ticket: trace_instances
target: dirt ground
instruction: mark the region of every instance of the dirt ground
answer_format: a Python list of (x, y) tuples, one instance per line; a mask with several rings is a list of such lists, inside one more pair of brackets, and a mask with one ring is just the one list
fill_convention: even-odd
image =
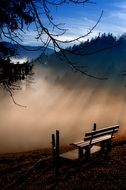
[[(33, 190), (50, 190), (54, 189), (59, 190), (116, 190), (126, 190), (126, 139), (122, 140), (116, 140), (113, 144), (111, 153), (107, 155), (103, 155), (99, 154), (91, 156), (90, 160), (86, 162), (84, 161), (81, 162), (77, 161), (60, 160), (59, 174), (56, 177), (55, 173), (55, 169), (52, 161), (51, 150), (47, 149), (27, 152), (21, 153), (17, 153), (0, 155), (0, 190), (8, 189), (16, 190), (20, 189)], [(66, 151), (67, 147), (61, 149), (61, 151)]]

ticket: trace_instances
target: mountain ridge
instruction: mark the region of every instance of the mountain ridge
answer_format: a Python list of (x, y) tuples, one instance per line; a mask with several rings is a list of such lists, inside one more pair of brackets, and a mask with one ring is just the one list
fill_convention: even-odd
[[(27, 45), (13, 44), (9, 42), (3, 41), (4, 42), (0, 42), (0, 43), (4, 44), (7, 48), (11, 48), (15, 50), (15, 55), (11, 57), (12, 61), (13, 59), (15, 60), (19, 60), (24, 58), (29, 61), (32, 61), (36, 59), (43, 54), (43, 50), (45, 55), (49, 55), (53, 53), (54, 51), (50, 48), (46, 48), (45, 50), (45, 47), (41, 46), (33, 46)], [(2, 56), (4, 56), (3, 54)]]

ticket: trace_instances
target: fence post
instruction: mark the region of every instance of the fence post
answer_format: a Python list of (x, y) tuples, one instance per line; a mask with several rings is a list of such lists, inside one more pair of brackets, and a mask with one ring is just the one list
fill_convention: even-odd
[(60, 131), (56, 130), (56, 157), (55, 162), (56, 172), (56, 176), (60, 175), (59, 174), (59, 132)]
[(60, 131), (56, 130), (56, 152), (57, 160), (59, 157), (59, 132)]
[(56, 152), (55, 154), (56, 150), (55, 140), (55, 136), (56, 135), (52, 134), (52, 152), (53, 160), (53, 164), (55, 164), (55, 156)]
[(96, 131), (96, 123), (94, 123), (93, 127), (93, 131)]
[(56, 130), (56, 134), (52, 134), (52, 150), (53, 162), (55, 170), (55, 174), (57, 178), (59, 174), (59, 132), (60, 131)]

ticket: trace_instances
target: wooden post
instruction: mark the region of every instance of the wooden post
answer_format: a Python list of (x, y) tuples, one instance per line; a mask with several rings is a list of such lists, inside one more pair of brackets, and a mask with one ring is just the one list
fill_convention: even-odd
[(59, 174), (59, 132), (60, 131), (56, 130), (56, 134), (52, 134), (52, 150), (53, 162), (55, 170), (55, 174), (57, 178)]
[(55, 159), (56, 149), (55, 140), (55, 136), (56, 135), (52, 134), (52, 149), (53, 161), (54, 165), (55, 163)]
[(56, 130), (56, 156), (55, 163), (56, 171), (55, 169), (56, 175), (57, 177), (59, 174), (59, 132), (60, 131)]
[(56, 154), (57, 160), (59, 157), (59, 132), (60, 131), (56, 130)]
[(93, 127), (93, 131), (96, 131), (96, 123), (94, 123)]

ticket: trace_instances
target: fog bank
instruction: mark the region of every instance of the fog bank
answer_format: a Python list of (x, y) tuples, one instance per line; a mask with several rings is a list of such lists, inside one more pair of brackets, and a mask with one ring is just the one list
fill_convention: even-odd
[(85, 131), (92, 129), (93, 123), (96, 122), (98, 128), (104, 127), (110, 125), (118, 124), (121, 126), (120, 130), (120, 134), (124, 134), (126, 130), (126, 121), (125, 117), (126, 113), (126, 95), (125, 80), (123, 77), (117, 76), (104, 81), (97, 80), (82, 76), (80, 74), (68, 72), (54, 72), (49, 71), (45, 68), (37, 67), (35, 70), (34, 80), (22, 82), (22, 91), (16, 91), (14, 96), (16, 101), (21, 104), (27, 106), (27, 108), (18, 107), (14, 104), (9, 96), (6, 92), (2, 91), (0, 93), (0, 153), (24, 151), (51, 146), (51, 135), (56, 129), (60, 129), (61, 139), (61, 144), (68, 143), (68, 144), (83, 137)]

